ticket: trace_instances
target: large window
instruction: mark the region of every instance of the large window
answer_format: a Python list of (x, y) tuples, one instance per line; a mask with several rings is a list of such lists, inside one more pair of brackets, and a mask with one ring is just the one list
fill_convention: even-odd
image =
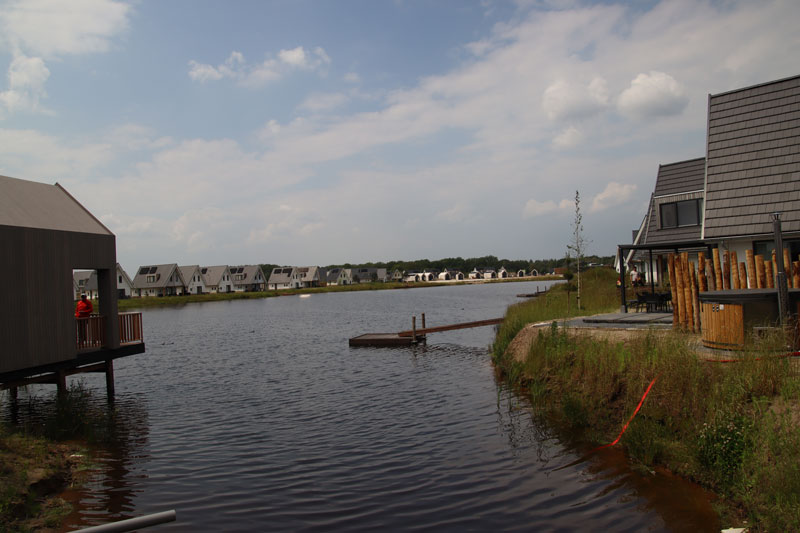
[(678, 227), (699, 225), (701, 220), (702, 203), (702, 199), (694, 199), (690, 200), (660, 204), (661, 229)]

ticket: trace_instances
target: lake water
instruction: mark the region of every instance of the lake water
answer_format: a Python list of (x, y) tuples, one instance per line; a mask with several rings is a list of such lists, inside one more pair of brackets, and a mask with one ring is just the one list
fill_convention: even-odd
[[(111, 424), (112, 444), (97, 454), (98, 467), (86, 486), (65, 496), (76, 504), (68, 530), (176, 508), (179, 521), (158, 529), (184, 531), (362, 531), (367, 530), (502, 531), (713, 531), (719, 529), (703, 492), (661, 473), (641, 475), (631, 471), (619, 451), (611, 450), (585, 458), (532, 416), (530, 407), (496, 380), (488, 351), (495, 329), (488, 327), (429, 335), (428, 345), (409, 348), (349, 348), (347, 338), (365, 333), (410, 330), (411, 316), (426, 312), (428, 326), (500, 317), (518, 294), (546, 288), (547, 283), (524, 282), (401, 290), (326, 294), (198, 304), (143, 311), (147, 352), (115, 362), (117, 397)], [(104, 378), (99, 374), (82, 378), (104, 404)], [(32, 388), (32, 394), (53, 395), (52, 388)]]

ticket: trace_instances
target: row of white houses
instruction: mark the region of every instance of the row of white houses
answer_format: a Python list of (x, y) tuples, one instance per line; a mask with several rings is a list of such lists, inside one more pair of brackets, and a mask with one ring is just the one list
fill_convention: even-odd
[[(329, 270), (316, 266), (299, 266), (277, 267), (267, 277), (259, 265), (231, 266), (227, 265), (209, 266), (190, 265), (184, 266), (174, 263), (141, 266), (132, 280), (118, 263), (116, 269), (118, 296), (120, 298), (260, 291), (304, 288), (331, 285), (347, 285), (361, 283), (399, 281), (404, 282), (421, 282), (497, 279), (526, 276), (525, 271), (509, 272), (503, 267), (499, 269), (475, 269), (467, 274), (454, 270), (395, 271), (390, 274), (386, 268), (334, 268)], [(73, 271), (75, 299), (84, 294), (93, 299), (98, 298), (97, 279), (95, 271)]]
[[(175, 263), (168, 264), (141, 266), (132, 280), (126, 272), (118, 263), (116, 267), (117, 290), (120, 298), (197, 294), (261, 291), (265, 290), (266, 279), (260, 265), (227, 266), (223, 265), (206, 267), (197, 265), (180, 266)], [(91, 298), (97, 298), (97, 280), (95, 271), (74, 271), (73, 276), (76, 300), (84, 293)]]

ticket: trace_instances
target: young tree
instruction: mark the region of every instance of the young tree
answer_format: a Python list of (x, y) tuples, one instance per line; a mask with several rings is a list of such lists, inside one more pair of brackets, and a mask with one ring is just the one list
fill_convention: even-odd
[(577, 289), (577, 308), (581, 310), (581, 263), (589, 243), (585, 238), (583, 234), (582, 217), (580, 206), (580, 195), (578, 190), (576, 190), (575, 199), (575, 217), (573, 223), (573, 231), (571, 241), (567, 246), (568, 250), (567, 255), (574, 254), (576, 267)]

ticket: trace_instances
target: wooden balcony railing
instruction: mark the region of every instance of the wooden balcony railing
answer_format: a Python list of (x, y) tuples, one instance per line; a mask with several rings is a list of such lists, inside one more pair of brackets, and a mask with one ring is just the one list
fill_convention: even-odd
[(94, 315), (84, 318), (76, 318), (76, 332), (77, 346), (78, 350), (97, 348), (102, 348), (105, 344), (105, 317), (100, 315)]
[(133, 312), (119, 314), (120, 345), (134, 344), (143, 342), (142, 313)]
[[(106, 347), (105, 329), (105, 316), (97, 315), (93, 315), (86, 318), (76, 318), (76, 338), (78, 350), (86, 350)], [(143, 342), (143, 333), (141, 313), (120, 313), (119, 318), (120, 346), (139, 343)]]

